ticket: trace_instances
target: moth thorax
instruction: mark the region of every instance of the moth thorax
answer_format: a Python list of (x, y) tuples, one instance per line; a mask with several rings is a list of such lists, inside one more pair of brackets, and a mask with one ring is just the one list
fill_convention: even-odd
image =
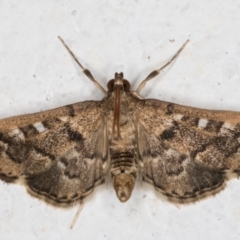
[(118, 198), (121, 202), (126, 202), (130, 197), (134, 187), (135, 183), (135, 177), (131, 174), (125, 173), (121, 173), (113, 177), (113, 186), (116, 192), (116, 194)]

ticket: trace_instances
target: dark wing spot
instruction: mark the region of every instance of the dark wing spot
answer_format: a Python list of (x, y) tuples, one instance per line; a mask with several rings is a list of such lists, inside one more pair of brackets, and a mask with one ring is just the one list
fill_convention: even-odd
[(198, 124), (200, 119), (198, 118), (193, 118), (190, 120), (190, 124), (193, 126), (198, 126)]
[(66, 107), (68, 108), (69, 112), (70, 113), (68, 113), (70, 117), (72, 117), (76, 116), (75, 111), (72, 105), (67, 105)]
[(174, 104), (170, 103), (167, 105), (167, 109), (166, 113), (167, 115), (171, 115), (173, 113), (174, 109)]
[(197, 156), (197, 154), (202, 152), (206, 151), (206, 150), (209, 145), (209, 143), (205, 143), (207, 144), (199, 145), (197, 149), (194, 149), (194, 150), (190, 152), (190, 158), (193, 159)]
[(43, 156), (46, 156), (53, 161), (55, 160), (55, 156), (47, 152), (43, 149), (39, 148), (35, 146), (34, 149), (35, 151)]
[(25, 137), (29, 137), (37, 135), (39, 133), (35, 127), (31, 124), (30, 125), (23, 127), (19, 128), (23, 133)]
[(179, 163), (181, 163), (185, 160), (186, 160), (188, 156), (185, 154), (181, 154), (179, 157)]
[(7, 150), (6, 149), (6, 153), (11, 160), (17, 163), (21, 163), (25, 161), (26, 157), (27, 156), (30, 149), (26, 145), (20, 144), (14, 144), (14, 142), (9, 141), (9, 146)]
[(51, 118), (53, 119), (49, 119), (42, 122), (43, 126), (48, 129), (51, 129), (62, 123), (62, 122), (61, 120), (56, 118)]
[(182, 122), (186, 122), (187, 123), (191, 126), (198, 126), (199, 120), (199, 118), (192, 118), (188, 116), (183, 116), (181, 120)]
[(184, 116), (180, 119), (184, 122), (188, 121), (190, 117), (188, 116)]
[(69, 159), (68, 159), (65, 157), (61, 157), (60, 160), (60, 162), (64, 164), (66, 166), (70, 165), (69, 164)]
[(0, 145), (0, 153), (4, 152), (5, 151), (5, 147)]
[(211, 120), (209, 120), (205, 128), (206, 131), (213, 132), (219, 132), (221, 128), (224, 123), (225, 122), (218, 122)]
[(225, 157), (228, 157), (236, 153), (240, 147), (240, 144), (236, 138), (232, 137), (233, 138), (226, 136), (217, 136), (212, 139), (212, 143), (219, 151), (223, 153)]
[(72, 130), (70, 126), (67, 124), (65, 125), (66, 127), (70, 142), (71, 141), (73, 141), (78, 142), (83, 140), (83, 138), (82, 134), (81, 134), (77, 131)]
[(3, 133), (0, 132), (0, 140), (4, 139), (3, 138)]
[(161, 139), (163, 140), (167, 140), (172, 139), (175, 135), (176, 133), (174, 128), (173, 127), (165, 130), (164, 130), (160, 136)]

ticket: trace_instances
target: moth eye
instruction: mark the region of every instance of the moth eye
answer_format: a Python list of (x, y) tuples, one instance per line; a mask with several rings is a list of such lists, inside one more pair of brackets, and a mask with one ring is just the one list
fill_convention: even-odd
[(111, 92), (114, 90), (114, 79), (113, 79), (109, 81), (107, 85), (108, 90)]
[(129, 82), (127, 80), (123, 80), (123, 87), (125, 91), (130, 91), (131, 86)]

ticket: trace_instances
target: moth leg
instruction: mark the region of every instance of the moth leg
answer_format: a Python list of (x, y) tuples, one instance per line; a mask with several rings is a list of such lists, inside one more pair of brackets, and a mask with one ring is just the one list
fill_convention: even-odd
[(60, 41), (61, 41), (64, 46), (68, 51), (73, 58), (76, 62), (81, 68), (82, 69), (84, 74), (94, 83), (97, 87), (98, 88), (102, 91), (105, 96), (107, 95), (107, 91), (96, 81), (89, 70), (83, 67), (81, 63), (80, 63), (76, 57), (70, 49), (66, 44), (63, 39), (59, 36), (58, 37)]
[(136, 92), (138, 95), (141, 90), (146, 84), (146, 83), (156, 76), (165, 68), (173, 62), (173, 60), (177, 58), (180, 53), (184, 48), (189, 41), (189, 39), (188, 39), (177, 52), (166, 64), (159, 69), (153, 71), (143, 80), (139, 86), (136, 91)]
[(71, 230), (74, 226), (82, 210), (83, 206), (83, 202), (81, 199), (81, 201), (76, 214), (71, 224), (70, 228)]

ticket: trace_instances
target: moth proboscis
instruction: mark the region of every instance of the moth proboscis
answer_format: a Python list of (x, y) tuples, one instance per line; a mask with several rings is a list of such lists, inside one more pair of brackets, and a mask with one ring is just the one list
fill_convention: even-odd
[(171, 202), (186, 203), (195, 201), (216, 193), (223, 189), (230, 173), (238, 177), (240, 173), (240, 112), (207, 110), (199, 109), (153, 99), (144, 99), (139, 93), (147, 82), (156, 76), (176, 58), (186, 45), (188, 40), (184, 44), (168, 63), (159, 69), (151, 72), (135, 91), (131, 91), (131, 84), (123, 77), (123, 73), (115, 73), (115, 77), (107, 83), (107, 91), (97, 82), (89, 70), (84, 68), (61, 38), (58, 37), (89, 79), (103, 92), (104, 98), (100, 101), (85, 101), (47, 111), (31, 114), (18, 116), (0, 120), (0, 179), (8, 183), (23, 182), (31, 195), (41, 199), (54, 206), (67, 207), (80, 204), (78, 212), (72, 225), (74, 224), (82, 206), (83, 199), (91, 193), (96, 186), (104, 183), (110, 174), (116, 194), (120, 202), (126, 202), (131, 196), (137, 177), (141, 176), (143, 181), (153, 185), (155, 189), (167, 197)]

